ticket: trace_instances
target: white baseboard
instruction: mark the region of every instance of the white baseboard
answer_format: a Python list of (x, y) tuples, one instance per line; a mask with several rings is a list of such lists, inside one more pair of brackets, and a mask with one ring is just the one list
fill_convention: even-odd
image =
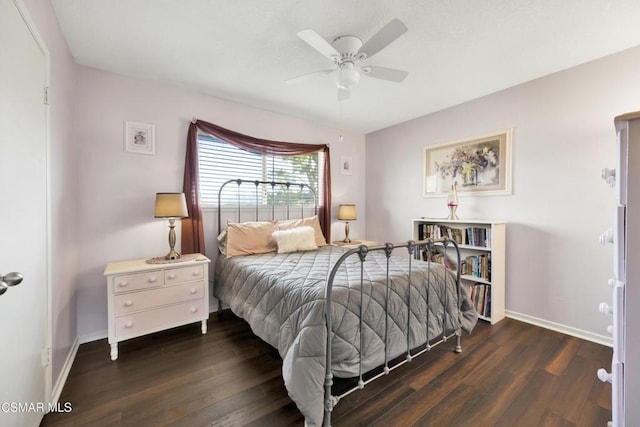
[(80, 343), (78, 338), (76, 338), (73, 343), (68, 354), (61, 371), (55, 384), (52, 391), (51, 398), (51, 402), (55, 404), (59, 401), (60, 396), (76, 356)]
[(613, 347), (613, 342), (612, 337), (596, 334), (569, 326), (560, 324), (509, 310), (506, 310), (505, 315), (510, 318), (565, 334), (610, 347)]

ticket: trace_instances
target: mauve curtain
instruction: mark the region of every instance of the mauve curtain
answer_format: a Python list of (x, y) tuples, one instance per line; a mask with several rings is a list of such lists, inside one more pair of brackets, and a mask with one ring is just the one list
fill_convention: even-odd
[(254, 153), (284, 156), (292, 156), (312, 153), (321, 151), (324, 153), (323, 192), (320, 196), (319, 221), (327, 241), (330, 242), (331, 218), (331, 187), (329, 145), (307, 144), (293, 143), (261, 139), (235, 132), (201, 120), (197, 120), (190, 124), (188, 131), (183, 190), (185, 194), (190, 217), (182, 219), (182, 231), (181, 252), (186, 253), (205, 253), (202, 214), (200, 203), (199, 182), (198, 143), (197, 134), (198, 130), (216, 137), (230, 144)]

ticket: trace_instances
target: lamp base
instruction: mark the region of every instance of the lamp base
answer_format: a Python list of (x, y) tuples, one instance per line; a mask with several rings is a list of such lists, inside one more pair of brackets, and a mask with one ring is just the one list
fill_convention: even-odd
[(343, 243), (351, 243), (351, 239), (349, 237), (349, 223), (347, 220), (345, 223), (345, 238), (343, 241)]
[(452, 204), (448, 205), (449, 209), (449, 213), (448, 220), (457, 220), (459, 219), (456, 213), (457, 207), (457, 205), (450, 205)]
[(170, 247), (170, 251), (165, 257), (166, 260), (176, 260), (180, 258), (180, 254), (175, 251), (174, 249), (176, 241), (175, 224), (175, 218), (169, 218), (169, 235), (168, 239)]

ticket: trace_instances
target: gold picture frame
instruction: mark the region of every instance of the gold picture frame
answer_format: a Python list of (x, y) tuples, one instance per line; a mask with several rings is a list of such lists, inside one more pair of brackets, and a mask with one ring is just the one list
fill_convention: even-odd
[(461, 196), (470, 195), (476, 196), (483, 195), (504, 195), (512, 193), (512, 129), (507, 129), (480, 136), (438, 144), (425, 146), (423, 154), (424, 171), (423, 175), (424, 197), (439, 197), (446, 196), (450, 191), (452, 184), (456, 184), (457, 194)]

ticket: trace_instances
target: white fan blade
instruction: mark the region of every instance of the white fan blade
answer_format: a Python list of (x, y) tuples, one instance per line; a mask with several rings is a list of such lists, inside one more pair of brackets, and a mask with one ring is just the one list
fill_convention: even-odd
[(323, 75), (327, 75), (337, 70), (335, 69), (326, 69), (328, 70), (323, 70), (305, 74), (286, 80), (285, 83), (290, 84), (296, 84), (301, 83), (316, 77), (316, 76)]
[(403, 22), (398, 19), (394, 19), (381, 29), (360, 48), (359, 52), (366, 54), (366, 58), (369, 58), (384, 48), (398, 38), (408, 30), (407, 26)]
[(303, 40), (320, 53), (334, 62), (340, 59), (340, 53), (328, 42), (314, 31), (312, 30), (304, 30), (297, 33), (298, 37)]
[(379, 66), (367, 66), (360, 68), (363, 74), (369, 77), (396, 82), (402, 82), (408, 75), (407, 71), (391, 68)]
[(338, 101), (343, 101), (349, 98), (350, 96), (350, 90), (348, 89), (344, 89), (338, 88), (338, 92), (337, 97)]

